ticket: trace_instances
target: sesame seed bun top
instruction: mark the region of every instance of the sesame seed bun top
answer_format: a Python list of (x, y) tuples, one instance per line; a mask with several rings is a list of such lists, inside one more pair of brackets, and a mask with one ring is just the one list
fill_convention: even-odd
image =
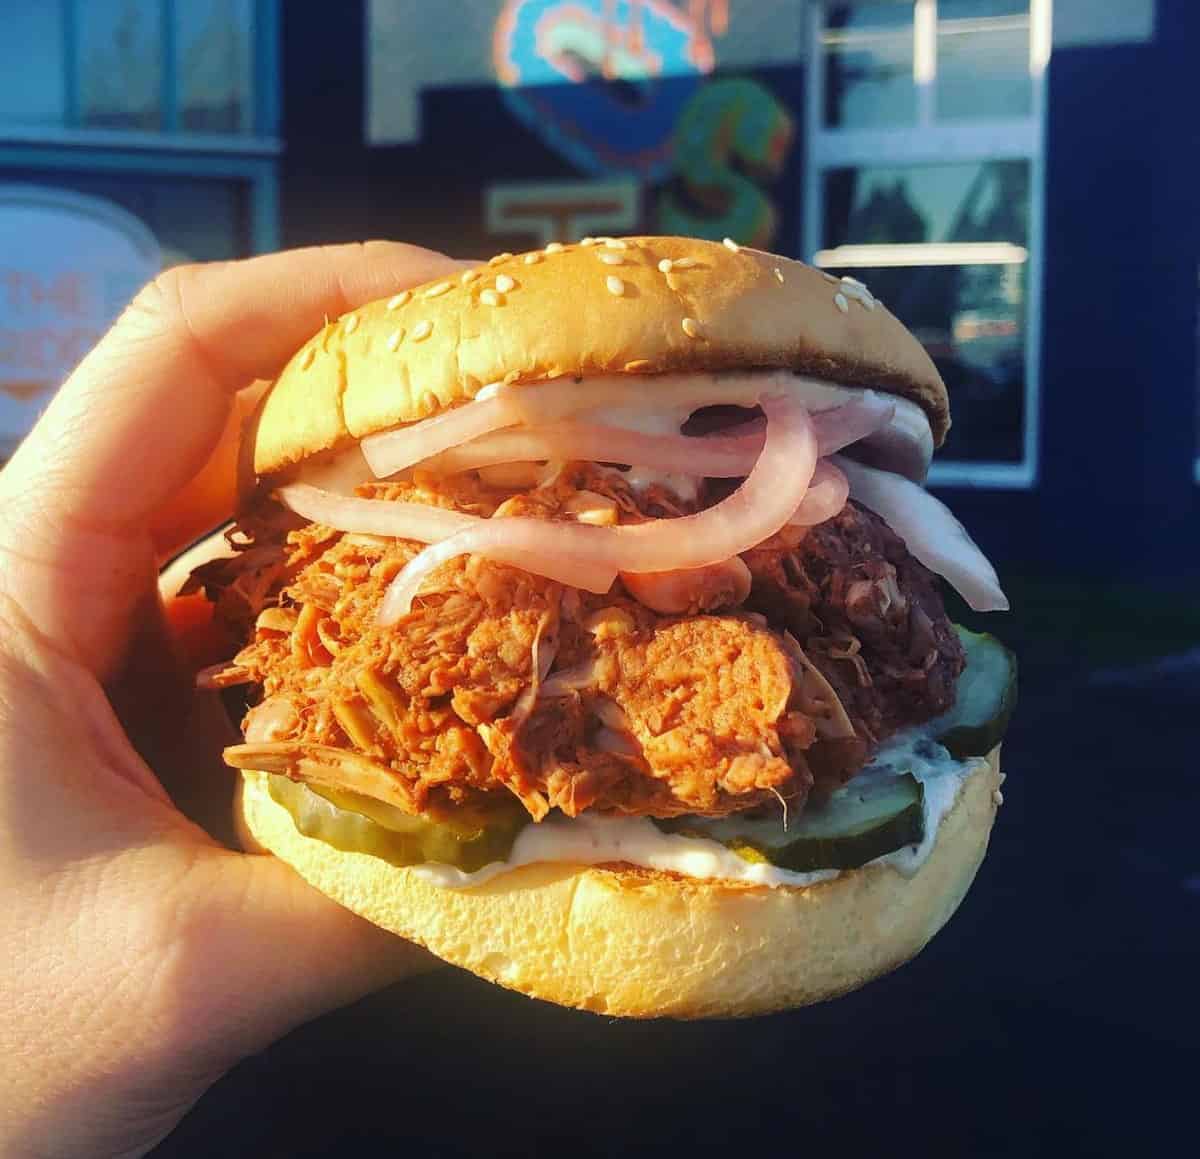
[(874, 388), (910, 399), (925, 409), (938, 445), (950, 427), (946, 387), (924, 349), (896, 318), (858, 282), (837, 279), (794, 260), (734, 245), (679, 237), (633, 237), (557, 245), (520, 255), (500, 254), (478, 268), (368, 304), (328, 324), (296, 353), (267, 394), (250, 427), (248, 446), (255, 474), (262, 477), (390, 427), (427, 417), (473, 396), (491, 381), (534, 382), (564, 376), (785, 368), (838, 383)]

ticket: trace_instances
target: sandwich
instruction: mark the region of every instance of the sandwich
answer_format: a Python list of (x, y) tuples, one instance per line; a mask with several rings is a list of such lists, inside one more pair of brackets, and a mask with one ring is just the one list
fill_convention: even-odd
[(923, 487), (932, 452), (950, 428), (948, 393), (924, 349), (864, 285), (760, 250), (679, 237), (598, 238), (512, 255), (364, 306), (326, 324), (284, 367), (243, 433), (243, 505), (228, 535), (232, 556), (203, 565), (191, 579), (243, 647), (199, 676), (200, 685), (241, 699), (243, 740), (224, 756), (240, 772), (239, 823), (245, 847), (281, 858), (322, 893), (451, 963), (530, 996), (619, 1017), (728, 1017), (787, 1009), (847, 992), (911, 959), (955, 912), (982, 861), (1000, 797), (999, 745), (1015, 696), (1015, 661), (997, 640), (953, 625), (942, 601), (945, 582), (976, 612), (1007, 608), (995, 571), (950, 511)]

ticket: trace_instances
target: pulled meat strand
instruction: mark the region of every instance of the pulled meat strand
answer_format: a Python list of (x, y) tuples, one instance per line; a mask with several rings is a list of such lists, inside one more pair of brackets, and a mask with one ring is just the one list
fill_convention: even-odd
[[(387, 586), (421, 547), (410, 541), (341, 533), (313, 524), (271, 532), (248, 527), (238, 557), (197, 580), (251, 638), (245, 648), (206, 679), (257, 682), (264, 698), (247, 716), (247, 742), (226, 754), (231, 763), (378, 797), (410, 813), (435, 812), (510, 792), (537, 819), (556, 809), (572, 817), (585, 810), (636, 815), (722, 814), (784, 804), (794, 816), (811, 792), (825, 794), (860, 768), (880, 739), (949, 708), (963, 657), (931, 576), (877, 517), (852, 503), (799, 540), (751, 550), (738, 563), (750, 580), (718, 614), (653, 610), (620, 581), (605, 595), (592, 595), (477, 556), (455, 559), (432, 575), (412, 613), (396, 626), (381, 628), (376, 615)], [(571, 463), (532, 491), (495, 489), (468, 475), (441, 480), (416, 471), (412, 480), (360, 487), (362, 497), (426, 503), (488, 518), (502, 509), (550, 520), (571, 520), (584, 510), (615, 510), (626, 523), (687, 513), (698, 507), (659, 487), (634, 490), (619, 472)]]
[(902, 540), (878, 517), (852, 500), (836, 517), (809, 530), (802, 543), (792, 548), (750, 551), (743, 556), (754, 581), (747, 605), (804, 642), (805, 653), (829, 682), (854, 725), (855, 737), (820, 746), (809, 759), (818, 783), (826, 788), (839, 786), (863, 765), (876, 744), (902, 728), (935, 717), (953, 706), (956, 681), (966, 662), (961, 645), (944, 611), (935, 576), (909, 554)]

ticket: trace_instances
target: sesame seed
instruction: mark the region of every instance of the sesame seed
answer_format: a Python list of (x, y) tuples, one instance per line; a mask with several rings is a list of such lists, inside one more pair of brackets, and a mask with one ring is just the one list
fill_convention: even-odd
[(408, 290), (403, 290), (389, 299), (386, 304), (386, 309), (390, 311), (394, 310), (404, 305), (409, 301), (412, 293)]
[(700, 326), (696, 319), (689, 317), (684, 317), (681, 322), (681, 326), (685, 334), (691, 338), (699, 338), (701, 334)]
[(423, 298), (430, 299), (435, 298), (445, 293), (451, 289), (451, 283), (448, 281), (444, 281), (431, 287), (423, 293)]
[(784, 275), (779, 267), (773, 267), (773, 275), (780, 284), (784, 284)]
[(624, 259), (620, 253), (608, 250), (603, 250), (598, 252), (599, 260), (603, 263), (609, 265), (619, 265), (623, 263)]
[(696, 265), (695, 259), (691, 257), (686, 256), (673, 261), (673, 268), (678, 269), (683, 269), (690, 268)]
[(480, 276), (480, 271), (476, 269), (467, 269), (461, 276), (460, 280), (462, 285), (468, 285)]
[(412, 340), (415, 342), (420, 342), (429, 337), (433, 329), (433, 323), (427, 319), (417, 324), (412, 333)]
[(514, 255), (510, 252), (505, 251), (496, 255), (489, 259), (489, 266), (494, 266), (511, 259)]
[(537, 251), (533, 251), (524, 255), (522, 260), (525, 265), (532, 265), (540, 262), (542, 257), (541, 253)]
[(671, 272), (673, 265), (672, 259), (664, 258), (658, 262), (657, 266), (658, 270), (664, 274)]
[(839, 292), (834, 296), (834, 301), (838, 309), (843, 313), (847, 313), (849, 308), (847, 299), (843, 293)]
[(728, 236), (723, 238), (722, 244), (730, 251), (736, 253), (741, 249), (738, 243)]
[(482, 291), (480, 295), (480, 301), (484, 304), (490, 306), (497, 306), (501, 303), (500, 295), (493, 289), (489, 288)]
[(389, 351), (396, 351), (402, 342), (406, 332), (403, 327), (392, 333), (387, 340), (386, 345)]
[(993, 793), (993, 801), (996, 806), (1003, 805), (1004, 799), (1002, 792), (997, 788)]
[(609, 275), (606, 279), (606, 286), (609, 292), (616, 296), (622, 296), (625, 291), (625, 284), (622, 279), (614, 275)]
[(564, 248), (563, 243), (556, 241), (548, 243), (545, 247), (545, 253), (549, 254), (562, 252)]
[(625, 364), (624, 371), (630, 373), (637, 373), (647, 368), (651, 365), (650, 360), (646, 359), (636, 359)]
[(579, 244), (584, 247), (589, 247), (598, 244), (598, 239), (593, 237), (585, 237), (580, 240)]
[(300, 370), (306, 370), (311, 366), (315, 358), (316, 351), (314, 347), (310, 346), (305, 351), (300, 360)]
[(857, 301), (869, 310), (874, 310), (877, 302), (864, 283), (849, 277), (842, 277), (841, 282), (841, 288), (846, 297)]
[(622, 251), (628, 248), (627, 243), (621, 239), (608, 237), (602, 240), (607, 249)]
[(506, 293), (512, 290), (515, 286), (515, 282), (513, 278), (508, 275), (501, 275), (496, 278), (495, 287), (498, 292), (502, 293)]

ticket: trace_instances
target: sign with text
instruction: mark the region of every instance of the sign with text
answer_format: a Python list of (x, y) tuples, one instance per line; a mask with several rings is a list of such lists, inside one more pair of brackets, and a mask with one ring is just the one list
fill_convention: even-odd
[(138, 219), (107, 201), (49, 187), (0, 184), (0, 458), (6, 457), (25, 434), (54, 391), (110, 325), (135, 292), (161, 269), (161, 251), (153, 235)]

